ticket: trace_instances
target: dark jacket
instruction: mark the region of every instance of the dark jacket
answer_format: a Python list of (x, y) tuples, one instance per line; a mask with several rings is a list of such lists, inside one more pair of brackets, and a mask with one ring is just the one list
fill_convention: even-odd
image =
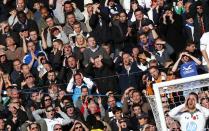
[(127, 89), (127, 88), (131, 86), (135, 88), (139, 88), (139, 81), (141, 80), (141, 76), (142, 70), (140, 70), (137, 66), (136, 62), (134, 62), (131, 64), (131, 68), (129, 72), (125, 69), (124, 65), (120, 65), (122, 64), (119, 62), (121, 60), (117, 60), (115, 64), (116, 66), (116, 70), (119, 76), (118, 75), (119, 79), (119, 85), (122, 93), (123, 92)]
[(115, 73), (111, 68), (113, 64), (111, 61), (112, 60), (102, 60), (103, 66), (100, 68), (93, 68), (93, 64), (91, 63), (88, 65), (87, 70), (88, 73), (95, 78), (96, 86), (98, 87), (99, 91), (101, 94), (105, 94), (109, 91), (118, 92), (117, 85), (117, 78)]
[[(27, 27), (24, 27), (25, 28), (27, 28), (29, 30), (36, 30), (38, 33), (39, 31), (38, 27), (35, 21), (33, 20), (28, 19), (25, 25)], [(22, 23), (21, 25), (18, 21), (13, 27), (13, 30), (18, 33), (21, 32), (22, 28), (23, 28), (22, 26)]]
[(17, 131), (18, 127), (20, 127), (27, 119), (28, 121), (28, 118), (26, 112), (25, 112), (20, 109), (18, 109), (17, 114), (17, 120), (15, 124), (12, 119), (13, 118), (12, 115), (9, 115), (8, 119), (8, 123), (11, 125), (12, 129), (12, 131)]
[(101, 12), (96, 14), (92, 14), (92, 15), (89, 21), (89, 24), (92, 29), (92, 32), (90, 32), (90, 35), (95, 37), (97, 42), (101, 44), (105, 42), (109, 42), (111, 39), (110, 27), (109, 26), (110, 20), (109, 16), (101, 11)]
[(172, 46), (175, 51), (176, 54), (178, 54), (178, 52), (182, 51), (183, 48), (184, 50), (185, 44), (185, 38), (183, 36), (183, 22), (181, 16), (177, 15), (174, 14), (173, 17), (174, 21), (172, 24), (170, 20), (169, 21), (168, 19), (166, 24), (163, 23), (163, 18), (160, 19), (159, 32), (161, 33), (159, 33), (161, 38), (165, 39), (166, 41), (167, 42)]

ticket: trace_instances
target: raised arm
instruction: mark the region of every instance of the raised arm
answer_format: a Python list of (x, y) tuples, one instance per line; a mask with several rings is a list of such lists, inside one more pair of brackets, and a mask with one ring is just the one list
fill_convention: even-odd
[[(93, 85), (94, 85), (93, 81), (89, 78), (83, 77), (83, 81), (86, 83), (88, 88), (91, 89), (92, 89)], [(83, 75), (82, 74), (82, 76), (83, 76)]]
[(58, 107), (59, 108), (58, 111), (58, 112), (61, 116), (63, 118), (62, 125), (66, 125), (72, 122), (74, 122), (74, 120), (69, 118), (67, 114), (61, 111), (62, 110)]
[(185, 54), (188, 56), (193, 60), (196, 62), (194, 63), (197, 63), (199, 65), (203, 64), (202, 63), (200, 60), (193, 56), (189, 54)]
[(67, 90), (66, 88), (67, 92), (71, 92), (72, 94), (73, 90), (72, 89), (74, 84), (74, 80), (73, 75), (69, 82), (67, 86)]
[(183, 105), (180, 105), (174, 108), (168, 113), (170, 117), (176, 120), (179, 120), (180, 119), (180, 115), (177, 114), (185, 108), (185, 104), (181, 104)]
[(47, 43), (44, 36), (44, 31), (42, 31), (41, 36), (42, 42), (42, 46), (44, 50), (47, 49)]
[(43, 109), (39, 109), (34, 111), (33, 110), (32, 114), (35, 120), (37, 121), (42, 119), (40, 115), (41, 114), (45, 111)]
[(28, 50), (27, 49), (26, 40), (23, 34), (20, 32), (19, 34), (23, 42), (23, 50), (25, 54), (26, 54)]
[(209, 116), (209, 109), (208, 109), (204, 107), (199, 104), (196, 104), (196, 108), (200, 110), (204, 115), (205, 118), (207, 119)]
[(183, 53), (181, 53), (178, 59), (175, 63), (172, 69), (172, 72), (176, 72), (176, 71), (178, 68), (179, 63), (180, 63)]

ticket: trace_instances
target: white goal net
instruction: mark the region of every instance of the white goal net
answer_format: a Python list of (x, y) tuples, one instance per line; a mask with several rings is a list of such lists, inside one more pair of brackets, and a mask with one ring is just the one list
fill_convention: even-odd
[(191, 92), (197, 92), (200, 99), (204, 97), (209, 97), (209, 73), (207, 74), (206, 74), (195, 76), (169, 81), (154, 84), (153, 86), (154, 92), (155, 95), (150, 96), (146, 96), (151, 106), (155, 120), (158, 131), (167, 131), (169, 128), (167, 123), (166, 122), (166, 115), (165, 113), (169, 111), (173, 108), (185, 102), (185, 97)]

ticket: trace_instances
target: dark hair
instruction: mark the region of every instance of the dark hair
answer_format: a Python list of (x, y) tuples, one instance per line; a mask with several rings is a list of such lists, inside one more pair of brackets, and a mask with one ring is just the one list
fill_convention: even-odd
[(82, 75), (80, 74), (82, 73), (78, 72), (74, 74), (73, 77), (75, 81), (75, 76), (79, 75), (80, 76)]
[[(46, 97), (50, 97), (51, 101), (53, 99), (47, 94), (46, 94), (42, 97), (41, 101), (43, 109), (44, 108), (48, 108), (50, 106), (47, 107), (45, 107), (45, 99)], [(51, 106), (53, 105), (49, 105)]]
[(74, 27), (74, 25), (78, 25), (81, 26), (80, 22), (76, 21), (75, 22), (73, 25)]
[(95, 37), (91, 35), (89, 36), (88, 36), (86, 40), (88, 41), (88, 39), (93, 38), (95, 39)]
[(18, 19), (21, 15), (25, 17), (26, 17), (26, 14), (22, 11), (17, 11), (17, 15)]
[(119, 15), (123, 13), (127, 16), (126, 17), (128, 16), (125, 10), (124, 9), (120, 11), (119, 14)]
[(189, 95), (190, 97), (190, 95), (194, 95), (197, 101), (198, 101), (198, 94), (194, 92), (190, 92)]
[(65, 100), (70, 100), (68, 101), (72, 102), (72, 100), (69, 96), (65, 95), (67, 96), (63, 96), (61, 100), (63, 102)]
[(81, 93), (83, 89), (87, 89), (88, 91), (88, 87), (86, 86), (82, 86), (81, 89)]
[(143, 13), (143, 11), (142, 10), (138, 8), (138, 10), (137, 8), (134, 12), (134, 14), (139, 11)]
[(32, 28), (31, 29), (30, 28), (28, 32), (30, 32), (28, 33), (34, 32), (38, 33), (37, 30), (36, 30)]
[(189, 46), (193, 45), (194, 43), (195, 45), (195, 42), (191, 40), (187, 40), (189, 41), (186, 41), (186, 47)]
[(122, 112), (122, 108), (118, 107), (114, 107), (116, 108), (113, 108), (112, 112), (113, 112), (114, 115), (115, 113), (120, 111), (121, 112)]
[(19, 59), (15, 59), (11, 62), (14, 64), (14, 62), (18, 61), (19, 62), (22, 64), (22, 63)]
[(53, 16), (49, 15), (45, 17), (45, 21), (50, 18), (53, 19)]
[(141, 111), (142, 109), (139, 103), (134, 103), (132, 106), (132, 110), (136, 107), (140, 107)]

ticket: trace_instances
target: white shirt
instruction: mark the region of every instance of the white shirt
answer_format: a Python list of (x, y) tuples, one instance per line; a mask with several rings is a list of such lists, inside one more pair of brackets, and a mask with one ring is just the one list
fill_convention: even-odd
[(49, 119), (45, 118), (44, 120), (45, 120), (47, 127), (47, 131), (53, 131), (54, 126), (57, 124), (58, 124), (62, 125), (63, 121), (63, 119), (61, 118)]
[[(200, 41), (200, 49), (201, 51), (206, 50), (206, 51), (208, 55), (209, 58), (209, 32), (205, 33), (204, 33), (201, 38)], [(207, 65), (207, 63), (204, 58), (203, 56), (202, 59), (202, 63), (203, 65)]]
[(169, 112), (169, 116), (176, 120), (180, 122), (181, 126), (181, 130), (184, 131), (204, 131), (205, 124), (207, 119), (209, 115), (209, 109), (207, 109), (203, 107), (198, 104), (196, 104), (196, 106), (197, 110), (192, 114), (188, 112), (182, 112), (182, 110), (185, 106), (185, 104), (183, 104), (181, 105), (176, 107)]

